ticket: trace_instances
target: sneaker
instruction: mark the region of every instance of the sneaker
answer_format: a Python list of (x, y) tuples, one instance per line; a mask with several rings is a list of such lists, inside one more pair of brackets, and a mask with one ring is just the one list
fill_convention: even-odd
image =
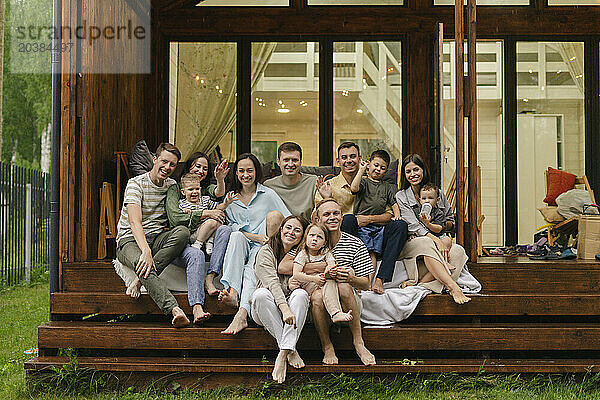
[(206, 252), (208, 255), (212, 254), (213, 251), (214, 239), (212, 238), (205, 243), (205, 248)]

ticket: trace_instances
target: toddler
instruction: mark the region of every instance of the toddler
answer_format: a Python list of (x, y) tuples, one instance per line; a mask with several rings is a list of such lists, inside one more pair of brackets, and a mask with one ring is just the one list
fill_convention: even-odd
[[(358, 173), (353, 180), (350, 187), (352, 192), (355, 196), (354, 205), (354, 215), (380, 215), (391, 210), (394, 219), (401, 219), (399, 207), (394, 199), (398, 188), (393, 184), (381, 180), (387, 169), (390, 162), (390, 155), (384, 150), (376, 150), (371, 155), (368, 162), (361, 161)], [(371, 223), (358, 229), (358, 236), (364, 243), (368, 251), (375, 270), (377, 269), (376, 261), (378, 255), (381, 255), (383, 246), (383, 233), (386, 223)], [(383, 287), (383, 279), (377, 278), (379, 286)], [(373, 273), (369, 278), (369, 282), (373, 284)], [(365, 170), (367, 170), (367, 177), (363, 177)]]
[[(452, 239), (447, 235), (443, 231), (447, 221), (454, 222), (453, 215), (448, 216), (439, 206), (439, 189), (434, 185), (430, 183), (423, 185), (420, 189), (418, 201), (421, 205), (421, 209), (419, 215), (420, 220), (430, 232), (434, 236), (438, 237), (446, 248), (452, 247)], [(431, 272), (427, 272), (420, 281), (423, 282), (431, 282), (435, 279)], [(451, 274), (455, 269), (452, 265), (448, 263), (448, 267)], [(411, 284), (408, 281), (403, 283), (401, 287), (405, 287)]]
[[(299, 251), (294, 260), (293, 269), (293, 276), (289, 282), (289, 289), (294, 290), (300, 287), (306, 290), (310, 295), (316, 290), (322, 287), (322, 293), (324, 305), (332, 320), (335, 323), (351, 321), (353, 319), (352, 310), (346, 313), (342, 311), (339, 296), (337, 282), (333, 279), (327, 279), (326, 277), (331, 270), (337, 267), (335, 259), (329, 247), (330, 239), (329, 231), (320, 225), (316, 224), (310, 224), (307, 228), (302, 242), (299, 247)], [(327, 265), (324, 273), (309, 275), (303, 272), (304, 266), (308, 263), (314, 262), (326, 262)]]
[[(220, 222), (216, 219), (211, 218), (212, 214), (211, 210), (223, 210), (229, 206), (235, 199), (233, 192), (228, 193), (224, 199), (223, 203), (219, 204), (211, 200), (209, 196), (201, 196), (201, 180), (195, 173), (187, 173), (180, 179), (181, 191), (185, 198), (179, 201), (179, 207), (182, 212), (189, 214), (196, 213), (201, 213), (201, 221), (199, 226), (188, 226), (191, 232), (190, 241), (193, 247), (200, 249), (204, 246), (207, 253), (212, 255), (212, 248), (214, 233), (224, 220)], [(192, 220), (190, 217), (190, 225)]]

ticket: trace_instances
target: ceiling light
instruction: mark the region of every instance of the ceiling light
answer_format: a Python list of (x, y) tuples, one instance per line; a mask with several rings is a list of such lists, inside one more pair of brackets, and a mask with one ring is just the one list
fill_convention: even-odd
[(199, 81), (200, 80), (200, 76), (198, 75), (196, 75), (195, 78), (196, 81)]
[(529, 102), (529, 99), (528, 98), (524, 98), (523, 101), (525, 102)]
[(216, 90), (219, 90), (220, 89), (219, 85), (217, 85), (215, 86)]
[(281, 105), (283, 105), (283, 101), (281, 100), (280, 100), (277, 102)]
[(570, 61), (574, 61), (576, 58), (576, 56), (574, 56), (569, 59)]
[(276, 112), (283, 113), (285, 114), (290, 112), (290, 110), (286, 108), (280, 108), (276, 110), (278, 111)]
[(527, 71), (531, 74), (534, 72), (532, 71), (534, 70), (530, 69)]
[(361, 109), (357, 109), (356, 112), (360, 114), (364, 113), (363, 112), (363, 110)]

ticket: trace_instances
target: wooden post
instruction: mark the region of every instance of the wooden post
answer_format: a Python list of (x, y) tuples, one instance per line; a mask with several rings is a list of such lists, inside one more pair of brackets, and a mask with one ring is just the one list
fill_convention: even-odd
[(457, 187), (456, 195), (457, 197), (457, 207), (456, 211), (457, 219), (457, 242), (464, 246), (464, 186), (465, 182), (464, 177), (464, 13), (463, 0), (455, 0), (455, 49), (456, 81), (455, 92), (456, 114), (456, 165)]
[(469, 184), (468, 189), (468, 209), (469, 231), (470, 243), (468, 244), (470, 257), (471, 261), (476, 261), (478, 256), (479, 220), (480, 201), (479, 190), (478, 164), (477, 125), (477, 85), (476, 62), (476, 0), (468, 0), (467, 4), (468, 16), (468, 66), (469, 86), (467, 89), (469, 93), (467, 106), (468, 108), (468, 179)]

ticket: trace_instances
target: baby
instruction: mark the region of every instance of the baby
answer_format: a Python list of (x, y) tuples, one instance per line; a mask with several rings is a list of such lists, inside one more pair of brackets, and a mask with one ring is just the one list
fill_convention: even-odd
[[(442, 232), (448, 220), (453, 221), (452, 217), (448, 217), (438, 206), (439, 200), (439, 190), (434, 184), (425, 184), (420, 189), (418, 202), (422, 205), (419, 215), (421, 221), (431, 233), (440, 239), (446, 248), (450, 248), (452, 244), (452, 240), (449, 236)], [(431, 272), (427, 272), (421, 279), (420, 282), (432, 282), (435, 278)], [(408, 281), (404, 281), (401, 286), (403, 288), (414, 284)], [(451, 273), (456, 269), (451, 264), (446, 263)]]
[[(301, 287), (307, 291), (310, 295), (316, 290), (322, 287), (322, 294), (325, 307), (331, 318), (334, 323), (347, 322), (353, 320), (352, 310), (346, 313), (342, 311), (339, 297), (337, 281), (330, 279), (325, 279), (328, 272), (337, 267), (335, 259), (329, 247), (330, 240), (329, 231), (320, 225), (316, 224), (310, 224), (307, 228), (302, 242), (299, 247), (299, 251), (294, 260), (293, 271), (293, 276), (289, 281), (289, 289), (294, 290)], [(313, 275), (309, 275), (303, 272), (304, 266), (310, 262), (327, 262), (325, 272)]]
[[(394, 219), (401, 219), (399, 207), (395, 200), (395, 195), (398, 188), (393, 184), (382, 180), (390, 162), (390, 155), (384, 150), (376, 150), (371, 155), (368, 163), (362, 161), (357, 174), (350, 185), (351, 191), (355, 196), (354, 209), (354, 215), (379, 215), (391, 211)], [(358, 229), (358, 235), (367, 248), (375, 270), (377, 269), (376, 260), (378, 255), (382, 255), (383, 247), (383, 234), (386, 223), (371, 223)], [(376, 293), (383, 294), (383, 282), (382, 278), (377, 278), (372, 288)], [(373, 284), (373, 274), (369, 278), (369, 282)], [(367, 177), (362, 176), (367, 169)]]
[(438, 207), (439, 199), (439, 190), (434, 184), (425, 184), (420, 189), (419, 198), (419, 202), (421, 205), (421, 210), (419, 216), (420, 219), (430, 232), (439, 238), (448, 249), (452, 244), (452, 240), (449, 236), (442, 232), (448, 219), (443, 211)]
[(209, 196), (201, 196), (201, 180), (195, 173), (187, 173), (181, 179), (181, 192), (186, 198), (179, 200), (179, 207), (182, 212), (189, 214), (200, 212), (202, 219), (198, 227), (189, 226), (191, 232), (190, 241), (193, 247), (200, 249), (204, 246), (207, 253), (212, 255), (212, 240), (217, 229), (222, 223), (217, 219), (212, 218), (212, 210), (223, 210), (229, 206), (235, 199), (233, 192), (228, 193), (224, 199), (223, 203), (219, 204), (211, 200)]

